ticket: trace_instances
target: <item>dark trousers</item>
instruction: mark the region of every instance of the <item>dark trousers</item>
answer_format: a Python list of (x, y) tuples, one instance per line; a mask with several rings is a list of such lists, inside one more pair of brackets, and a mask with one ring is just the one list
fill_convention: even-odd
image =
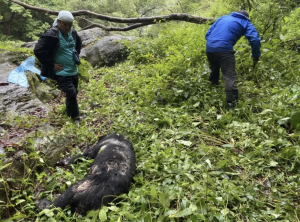
[(58, 76), (57, 74), (57, 82), (62, 91), (66, 93), (66, 103), (67, 115), (73, 119), (77, 117), (79, 117), (79, 110), (77, 101), (78, 85), (78, 75), (68, 76)]
[(212, 83), (213, 84), (217, 84), (219, 83), (220, 71), (220, 67), (222, 72), (225, 83), (225, 89), (226, 91), (230, 91), (237, 90), (236, 82), (235, 67), (235, 58), (234, 56), (235, 52), (233, 51), (228, 51), (224, 52), (220, 52), (216, 53), (206, 52), (207, 56), (212, 72), (209, 78), (209, 79)]
[(233, 51), (220, 52), (216, 53), (206, 52), (207, 56), (212, 72), (209, 78), (209, 81), (213, 84), (219, 84), (220, 73), (220, 69), (221, 69), (225, 83), (225, 87), (227, 98), (227, 102), (233, 102), (233, 100), (237, 100), (238, 95), (238, 91), (236, 83), (235, 66), (235, 51), (231, 50)]

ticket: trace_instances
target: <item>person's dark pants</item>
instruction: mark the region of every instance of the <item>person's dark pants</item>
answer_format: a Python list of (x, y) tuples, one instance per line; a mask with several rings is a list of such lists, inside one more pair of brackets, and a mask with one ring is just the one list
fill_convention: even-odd
[(212, 84), (219, 85), (220, 69), (221, 69), (225, 83), (225, 87), (227, 100), (228, 103), (235, 103), (238, 99), (238, 91), (236, 83), (235, 66), (235, 51), (231, 50), (233, 51), (220, 52), (216, 53), (206, 52), (207, 56), (212, 72), (209, 78), (209, 80)]
[(79, 118), (79, 110), (77, 101), (78, 85), (78, 75), (68, 76), (58, 76), (57, 74), (57, 82), (62, 91), (66, 93), (66, 103), (67, 115), (73, 119)]

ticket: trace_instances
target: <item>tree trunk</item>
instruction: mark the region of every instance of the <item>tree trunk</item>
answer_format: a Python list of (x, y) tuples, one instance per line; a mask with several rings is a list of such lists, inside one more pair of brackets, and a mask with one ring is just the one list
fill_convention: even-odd
[(12, 12), (11, 17), (9, 21), (9, 25), (7, 34), (8, 34), (9, 37), (11, 34), (12, 24), (15, 14), (15, 12)]

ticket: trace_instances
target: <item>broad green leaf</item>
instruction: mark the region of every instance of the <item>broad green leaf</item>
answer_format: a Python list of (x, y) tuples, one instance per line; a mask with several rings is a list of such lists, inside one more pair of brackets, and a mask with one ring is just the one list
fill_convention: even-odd
[(176, 133), (172, 130), (170, 129), (167, 129), (166, 132), (167, 133), (171, 135), (174, 135)]
[(270, 161), (270, 166), (274, 167), (278, 165), (278, 162), (277, 162), (273, 160)]
[(272, 42), (275, 43), (279, 43), (280, 41), (280, 39), (272, 39)]
[(15, 182), (16, 180), (12, 178), (8, 178), (7, 181), (11, 182)]
[(6, 168), (12, 164), (12, 162), (8, 163), (6, 165), (2, 166), (0, 166), (0, 171)]
[[(27, 218), (28, 218), (28, 216), (23, 214), (16, 213), (15, 215), (4, 221), (5, 222), (11, 222), (16, 220), (14, 219)], [(19, 219), (18, 221), (20, 221)]]
[(211, 169), (212, 167), (211, 163), (209, 159), (205, 159), (207, 160), (205, 161), (208, 165)]
[(185, 173), (186, 176), (192, 181), (194, 181), (194, 176), (188, 173)]
[(270, 51), (271, 50), (266, 49), (262, 49), (262, 51), (266, 53)]
[(225, 209), (221, 210), (222, 215), (225, 216), (231, 211), (227, 208), (223, 208)]
[(165, 207), (163, 208), (169, 208), (170, 204), (169, 195), (165, 193), (161, 193), (160, 195), (159, 193), (159, 199), (160, 203)]
[(291, 116), (290, 118), (292, 126), (295, 128), (296, 128), (299, 123), (300, 125), (300, 110), (296, 110), (298, 111), (294, 111)]
[(20, 204), (21, 203), (25, 202), (25, 199), (19, 199), (16, 201), (16, 205)]
[(105, 209), (102, 208), (99, 212), (99, 220), (102, 221), (106, 221), (107, 219), (107, 214), (106, 216), (107, 208)]
[(219, 201), (222, 201), (224, 199), (221, 197), (217, 197), (215, 198)]
[(276, 122), (280, 125), (282, 125), (287, 123), (290, 119), (290, 117), (286, 117), (284, 118), (280, 119)]
[(274, 111), (270, 109), (266, 109), (259, 114), (262, 115), (269, 113)]
[(233, 148), (233, 145), (231, 144), (225, 144), (223, 145), (222, 146), (222, 147), (227, 148)]
[(200, 102), (197, 102), (192, 106), (197, 107), (200, 105)]
[(44, 162), (43, 158), (39, 158), (40, 162), (43, 163), (44, 163)]
[(192, 203), (191, 203), (189, 207), (192, 211), (193, 212), (194, 212), (198, 209), (197, 205), (196, 205)]
[(189, 215), (193, 214), (192, 213), (192, 209), (191, 208), (187, 208), (183, 210), (178, 213), (177, 213), (174, 215), (172, 216), (177, 218), (178, 217), (183, 217)]
[(148, 212), (144, 218), (144, 222), (152, 222), (151, 214), (149, 213)]
[(278, 218), (282, 215), (280, 214), (276, 214), (272, 213), (274, 214), (270, 214), (275, 217), (276, 220)]
[(177, 142), (186, 146), (191, 146), (192, 144), (192, 142), (188, 141), (181, 140), (177, 140)]
[(254, 199), (252, 195), (248, 193), (245, 195), (249, 198), (247, 199), (253, 200)]
[(48, 209), (44, 209), (42, 212), (47, 216), (49, 217), (53, 217), (54, 215), (53, 210)]
[(111, 206), (107, 208), (112, 211), (116, 211), (116, 213), (119, 209), (119, 208), (115, 206)]
[(155, 188), (153, 185), (151, 188), (151, 195), (156, 198), (157, 197), (157, 193)]
[(167, 216), (173, 215), (177, 213), (179, 211), (175, 210), (171, 210), (167, 211), (164, 215)]
[(225, 166), (228, 161), (227, 158), (226, 160), (222, 160), (217, 163), (217, 167), (221, 168), (221, 167)]

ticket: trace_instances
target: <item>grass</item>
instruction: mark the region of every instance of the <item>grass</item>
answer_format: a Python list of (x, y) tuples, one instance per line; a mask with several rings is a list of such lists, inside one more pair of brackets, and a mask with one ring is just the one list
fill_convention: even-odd
[[(92, 77), (89, 82), (81, 81), (80, 86), (79, 101), (81, 113), (86, 116), (80, 127), (76, 127), (65, 117), (64, 98), (57, 100), (52, 114), (46, 120), (60, 128), (52, 136), (68, 135), (71, 140), (66, 155), (81, 152), (86, 142), (93, 144), (99, 136), (114, 131), (122, 134), (132, 141), (137, 159), (137, 169), (130, 192), (121, 196), (122, 200), (119, 204), (105, 207), (98, 211), (92, 211), (85, 217), (71, 213), (69, 208), (54, 214), (52, 210), (36, 211), (35, 200), (42, 198), (53, 199), (69, 186), (83, 177), (87, 171), (91, 161), (86, 161), (79, 165), (75, 165), (68, 169), (48, 167), (45, 163), (46, 157), (33, 148), (33, 139), (43, 135), (34, 135), (20, 143), (18, 149), (25, 150), (28, 155), (22, 155), (24, 173), (19, 187), (14, 187), (10, 181), (15, 179), (7, 177), (2, 173), (2, 183), (6, 184), (6, 192), (10, 197), (10, 202), (1, 206), (3, 215), (14, 217), (5, 221), (252, 221), (299, 221), (299, 132), (297, 126), (297, 118), (291, 118), (293, 112), (299, 110), (299, 79), (298, 54), (284, 48), (274, 49), (269, 46), (268, 51), (263, 51), (262, 60), (255, 70), (251, 70), (251, 61), (249, 57), (249, 47), (243, 39), (237, 46), (237, 67), (238, 85), (241, 97), (236, 110), (228, 112), (225, 100), (224, 83), (217, 87), (211, 87), (208, 81), (209, 70), (204, 51), (205, 44), (200, 33), (207, 29), (192, 25), (183, 27), (179, 27), (169, 28), (155, 40), (143, 40), (131, 46), (131, 55), (129, 60), (113, 67), (105, 67), (88, 71)], [(38, 126), (42, 122), (29, 120), (34, 117), (15, 117), (0, 120), (6, 126), (1, 135), (2, 140), (10, 130)], [(37, 168), (33, 171), (28, 166), (34, 160)], [(8, 149), (9, 154), (16, 152), (16, 146)], [(3, 168), (8, 166), (1, 162)], [(275, 44), (270, 40), (269, 45)]]

